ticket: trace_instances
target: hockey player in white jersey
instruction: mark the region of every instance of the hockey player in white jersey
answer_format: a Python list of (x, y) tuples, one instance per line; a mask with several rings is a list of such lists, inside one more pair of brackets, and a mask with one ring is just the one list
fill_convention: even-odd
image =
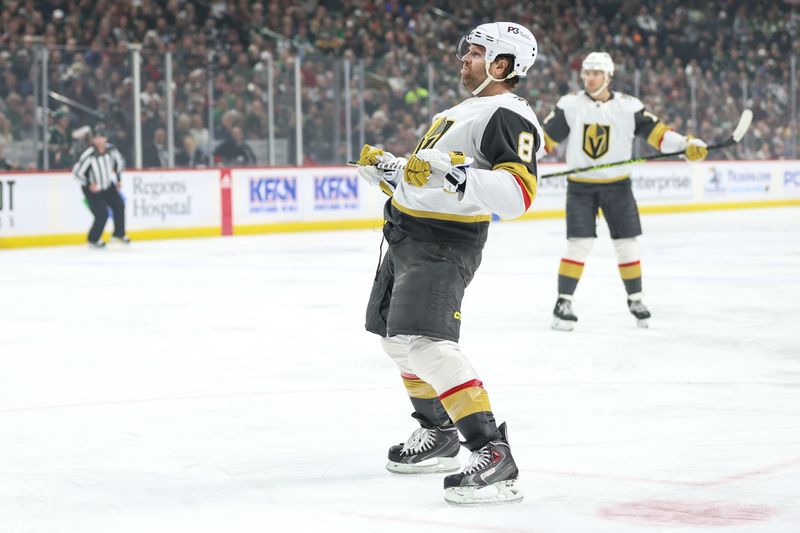
[[(406, 160), (365, 144), (358, 162), (360, 175), (390, 195), (384, 210), (384, 235), (389, 247), (375, 276), (366, 314), (366, 330), (379, 335), (385, 351), (396, 363), (420, 425), (406, 442), (390, 448), (387, 469), (400, 473), (445, 472), (458, 470), (459, 431), (472, 455), (462, 471), (444, 478), (445, 500), (459, 504), (497, 503), (521, 500), (522, 494), (516, 484), (518, 472), (508, 444), (505, 423), (498, 428), (483, 384), (459, 346), (462, 296), (479, 266), (492, 212), (509, 219), (525, 214), (537, 192), (537, 155), (543, 148), (543, 133), (528, 102), (510, 92), (536, 60), (537, 48), (533, 34), (521, 25), (504, 21), (479, 25), (463, 38), (458, 48), (463, 86), (475, 96), (436, 115), (429, 129)], [(400, 163), (404, 170), (385, 172), (375, 167), (379, 163)]]
[[(585, 90), (563, 96), (544, 123), (546, 149), (551, 152), (557, 143), (566, 142), (566, 162), (569, 167), (579, 168), (626, 160), (632, 157), (632, 145), (635, 135), (644, 138), (653, 147), (663, 152), (685, 151), (685, 157), (691, 161), (703, 160), (707, 154), (706, 144), (701, 140), (676, 133), (645, 109), (641, 101), (629, 95), (608, 89), (614, 73), (614, 64), (609, 54), (604, 52), (592, 52), (583, 60), (581, 73)], [(568, 247), (559, 267), (557, 301), (554, 309), (553, 329), (573, 330), (578, 320), (572, 308), (572, 300), (586, 260), (596, 238), (596, 223), (598, 209), (602, 208), (617, 255), (619, 271), (626, 289), (628, 307), (640, 326), (646, 327), (651, 314), (642, 301), (642, 275), (637, 237), (642, 233), (637, 205), (632, 192), (629, 165), (583, 172), (568, 176), (566, 210)]]

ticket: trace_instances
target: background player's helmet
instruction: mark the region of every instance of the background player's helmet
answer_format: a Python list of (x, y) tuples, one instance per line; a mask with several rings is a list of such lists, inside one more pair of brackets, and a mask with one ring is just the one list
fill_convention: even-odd
[(613, 76), (614, 72), (614, 63), (610, 55), (606, 52), (590, 52), (583, 61), (581, 70), (584, 71), (595, 70), (604, 72), (609, 76)]
[(469, 43), (485, 47), (485, 55), (487, 64), (492, 62), (500, 55), (506, 54), (514, 56), (515, 60), (513, 70), (508, 77), (517, 76), (524, 79), (529, 68), (534, 64), (538, 51), (537, 43), (533, 34), (526, 28), (519, 24), (511, 22), (495, 22), (479, 25), (466, 36), (462, 37), (457, 50), (457, 57), (461, 60), (469, 49)]
[(610, 55), (605, 52), (592, 52), (582, 61), (581, 76), (586, 84), (585, 72), (590, 71), (602, 71), (604, 74), (604, 81), (600, 88), (589, 94), (593, 98), (598, 98), (609, 85), (614, 72), (614, 64)]

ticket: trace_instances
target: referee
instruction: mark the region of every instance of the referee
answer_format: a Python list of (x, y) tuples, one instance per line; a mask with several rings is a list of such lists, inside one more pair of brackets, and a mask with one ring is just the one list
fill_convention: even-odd
[(107, 141), (106, 130), (104, 124), (97, 124), (94, 128), (90, 147), (85, 150), (73, 168), (73, 174), (81, 182), (83, 194), (94, 217), (94, 221), (88, 234), (89, 247), (104, 248), (106, 243), (100, 240), (108, 218), (109, 206), (113, 214), (114, 228), (112, 239), (124, 244), (129, 244), (130, 240), (125, 233), (125, 216), (124, 203), (119, 191), (121, 187), (121, 175), (124, 169), (124, 160), (119, 150)]

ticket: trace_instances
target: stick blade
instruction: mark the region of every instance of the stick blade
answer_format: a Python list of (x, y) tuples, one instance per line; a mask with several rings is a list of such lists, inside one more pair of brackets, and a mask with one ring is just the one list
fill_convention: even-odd
[(740, 117), (739, 122), (733, 133), (732, 137), (734, 142), (738, 143), (743, 137), (749, 128), (752, 121), (753, 114), (750, 109), (745, 109)]

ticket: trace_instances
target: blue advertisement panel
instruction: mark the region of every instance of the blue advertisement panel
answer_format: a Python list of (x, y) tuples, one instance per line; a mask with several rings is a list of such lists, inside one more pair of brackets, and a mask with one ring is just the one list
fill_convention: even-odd
[(312, 167), (308, 168), (250, 169), (236, 169), (232, 170), (233, 182), (233, 209), (234, 227), (251, 226), (287, 222), (310, 222), (321, 221), (381, 219), (382, 207), (387, 198), (377, 187), (373, 187), (361, 179), (352, 167)]

